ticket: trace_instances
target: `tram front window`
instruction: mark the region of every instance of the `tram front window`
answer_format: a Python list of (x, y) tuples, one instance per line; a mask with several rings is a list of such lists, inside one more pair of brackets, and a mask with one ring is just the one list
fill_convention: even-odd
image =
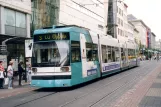
[(44, 42), (36, 43), (34, 44), (33, 59), (33, 67), (55, 67), (64, 66), (68, 66), (70, 65), (69, 48), (69, 41), (54, 41), (50, 42)]

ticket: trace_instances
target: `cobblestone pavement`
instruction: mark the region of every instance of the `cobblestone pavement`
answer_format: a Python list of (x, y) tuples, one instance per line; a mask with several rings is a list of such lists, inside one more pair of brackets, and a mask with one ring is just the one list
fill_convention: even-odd
[(124, 95), (111, 105), (111, 107), (161, 107), (161, 65), (157, 67), (154, 71), (149, 74), (144, 78), (137, 84), (134, 86), (135, 87), (124, 94)]
[[(76, 88), (63, 91), (57, 90), (53, 88), (50, 90), (39, 90), (29, 91), (33, 89), (28, 86), (29, 85), (22, 87), (18, 87), (12, 90), (11, 94), (20, 92), (23, 94), (13, 95), (13, 97), (9, 97), (0, 99), (0, 107), (147, 107), (145, 106), (150, 107), (150, 104), (152, 105), (151, 107), (153, 107), (154, 102), (157, 99), (158, 102), (154, 104), (159, 105), (159, 95), (154, 92), (160, 93), (160, 90), (150, 90), (154, 88), (161, 87), (161, 85), (159, 86), (157, 84), (161, 82), (160, 77), (161, 76), (160, 71), (161, 67), (160, 62), (152, 61), (142, 61), (140, 67), (137, 67), (105, 78), (92, 82), (87, 85), (81, 86)], [(151, 97), (154, 97), (154, 94), (158, 96), (154, 98), (151, 99)], [(147, 102), (152, 102), (149, 104), (147, 104)], [(11, 90), (7, 90), (5, 91), (9, 91)]]
[[(137, 107), (161, 107), (161, 73), (159, 73), (159, 74), (156, 79), (155, 79), (153, 83), (148, 91), (139, 104), (139, 106)], [(161, 72), (161, 69), (160, 70)]]

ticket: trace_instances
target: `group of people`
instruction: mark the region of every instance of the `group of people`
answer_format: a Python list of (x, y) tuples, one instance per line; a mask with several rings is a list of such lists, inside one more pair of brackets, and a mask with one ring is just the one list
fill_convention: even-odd
[[(14, 74), (13, 76), (14, 72), (13, 65), (13, 61), (10, 61), (9, 63), (9, 67), (8, 65), (7, 70), (6, 75), (4, 71), (5, 71), (5, 70), (3, 66), (3, 61), (0, 61), (0, 88), (3, 88), (3, 84), (4, 84), (5, 77), (7, 77), (8, 81), (8, 89), (13, 89), (13, 84)], [(23, 85), (22, 84), (21, 82), (22, 80), (22, 76), (25, 71), (22, 66), (23, 64), (23, 63), (21, 60), (20, 63), (18, 65), (18, 70), (19, 82), (19, 86)], [(28, 77), (27, 77), (29, 82), (31, 83), (31, 66), (28, 66), (27, 72), (28, 70)]]
[(155, 60), (159, 61), (160, 57), (160, 55), (158, 54), (152, 56), (150, 53), (149, 58), (149, 60)]

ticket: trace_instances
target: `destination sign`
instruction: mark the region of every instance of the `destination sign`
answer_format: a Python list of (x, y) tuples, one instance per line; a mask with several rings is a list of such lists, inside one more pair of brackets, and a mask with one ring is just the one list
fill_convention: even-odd
[(70, 33), (54, 33), (52, 34), (46, 34), (34, 35), (34, 42), (42, 41), (46, 41), (57, 40), (69, 40), (70, 39), (69, 34)]

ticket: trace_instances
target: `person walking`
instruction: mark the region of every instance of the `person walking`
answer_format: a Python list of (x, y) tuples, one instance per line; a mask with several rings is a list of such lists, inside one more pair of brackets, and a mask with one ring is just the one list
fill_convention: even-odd
[(157, 61), (159, 61), (159, 54), (157, 54)]
[(152, 57), (150, 53), (149, 58), (150, 62)]
[(30, 65), (28, 68), (28, 81), (30, 85), (31, 83), (31, 76), (32, 72), (31, 67)]
[(4, 70), (5, 72), (3, 65), (3, 61), (0, 61), (0, 88), (2, 89), (3, 88), (4, 78)]
[(19, 81), (19, 86), (23, 85), (22, 84), (21, 82), (22, 80), (22, 75), (24, 71), (23, 67), (22, 69), (23, 62), (21, 60), (20, 63), (18, 65), (18, 69)]
[(8, 83), (8, 89), (13, 89), (13, 83), (12, 85), (13, 75), (13, 69), (12, 65), (13, 67), (13, 62), (11, 61), (10, 60), (9, 65), (7, 69), (7, 75), (9, 80)]

